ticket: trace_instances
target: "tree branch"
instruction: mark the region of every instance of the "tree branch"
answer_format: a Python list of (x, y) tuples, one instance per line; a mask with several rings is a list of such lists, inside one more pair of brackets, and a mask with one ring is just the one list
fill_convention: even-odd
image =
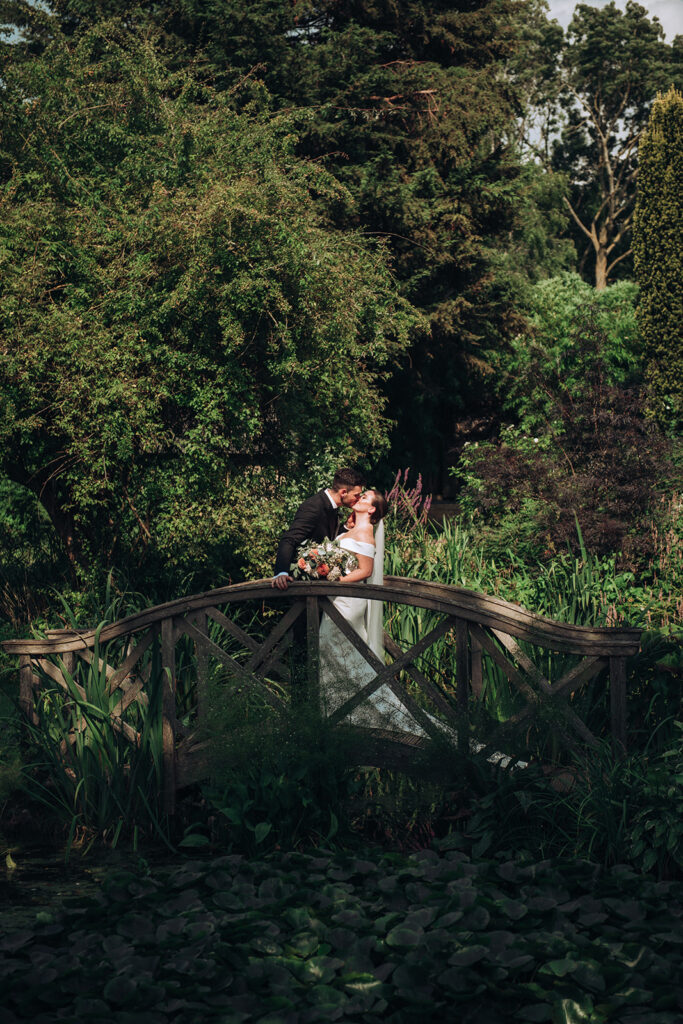
[[(605, 250), (608, 255), (616, 247), (630, 227), (631, 226), (632, 214), (630, 214), (624, 221), (618, 232), (609, 246)], [(620, 259), (624, 257), (619, 257)]]
[(606, 278), (609, 278), (609, 275), (613, 268), (623, 259), (631, 255), (633, 250), (630, 246), (629, 249), (625, 251), (616, 258), (606, 269)]
[(592, 232), (588, 230), (578, 216), (568, 198), (565, 195), (564, 201), (568, 208), (571, 215), (579, 227), (595, 246), (597, 245), (597, 238), (594, 231)]

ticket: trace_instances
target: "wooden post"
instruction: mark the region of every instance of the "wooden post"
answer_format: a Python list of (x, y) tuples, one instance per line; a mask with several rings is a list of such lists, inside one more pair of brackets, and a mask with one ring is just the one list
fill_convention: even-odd
[(469, 680), (468, 628), (466, 620), (458, 617), (456, 621), (456, 676), (457, 698), (459, 725), (458, 730), (458, 743), (461, 753), (467, 753), (469, 749), (469, 725), (468, 714)]
[(70, 652), (65, 652), (61, 655), (65, 670), (69, 673), (69, 675), (73, 678), (74, 674), (76, 657), (75, 652), (69, 651)]
[(319, 635), (320, 615), (317, 596), (306, 597), (306, 630), (307, 652), (307, 700), (310, 706), (320, 709), (319, 664)]
[(482, 699), (483, 687), (483, 648), (477, 639), (473, 636), (470, 637), (471, 649), (471, 682), (472, 690), (479, 702)]
[(161, 621), (161, 662), (163, 674), (162, 707), (162, 733), (164, 776), (163, 781), (163, 803), (165, 812), (172, 815), (175, 810), (175, 746), (176, 700), (175, 655), (174, 623), (172, 617)]
[(34, 708), (34, 694), (37, 687), (37, 680), (33, 673), (30, 655), (19, 655), (20, 671), (19, 701), (22, 710), (28, 719), (34, 724), (38, 724), (38, 718)]
[[(208, 695), (207, 691), (208, 681), (208, 654), (206, 648), (201, 644), (195, 641), (195, 650), (197, 669), (197, 722), (200, 727), (206, 724), (208, 712)], [(195, 614), (194, 623), (201, 632), (208, 635), (208, 623), (206, 611), (200, 611)]]
[(617, 753), (625, 754), (627, 747), (627, 707), (626, 658), (622, 657), (610, 657), (609, 662), (610, 688), (611, 726), (614, 747)]
[[(75, 704), (72, 698), (65, 698), (64, 703), (64, 708), (72, 717), (73, 727), (78, 731), (83, 731), (85, 724), (83, 716), (75, 711)], [(62, 652), (61, 659), (65, 670), (73, 681), (75, 669), (76, 656), (74, 652)], [(68, 685), (66, 679), (64, 678), (65, 685)]]

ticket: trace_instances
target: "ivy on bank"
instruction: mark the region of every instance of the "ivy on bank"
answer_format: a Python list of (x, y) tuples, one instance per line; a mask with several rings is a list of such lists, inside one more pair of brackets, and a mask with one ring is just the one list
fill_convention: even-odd
[(25, 1020), (45, 1024), (77, 1017), (123, 1024), (144, 1014), (149, 1024), (188, 1024), (196, 1019), (241, 1023), (262, 1020), (317, 1024), (324, 1021), (400, 1022), (456, 1013), (461, 1022), (551, 1021), (566, 1024), (579, 1019), (598, 1024), (676, 1024), (683, 1008), (683, 979), (680, 956), (683, 891), (679, 883), (655, 883), (622, 867), (605, 875), (589, 862), (504, 859), (474, 863), (462, 852), (447, 849), (416, 854), (280, 853), (260, 861), (228, 856), (142, 877), (129, 873), (111, 880), (95, 899), (74, 899), (62, 915), (41, 914), (35, 927), (0, 937), (0, 972), (7, 1024)]

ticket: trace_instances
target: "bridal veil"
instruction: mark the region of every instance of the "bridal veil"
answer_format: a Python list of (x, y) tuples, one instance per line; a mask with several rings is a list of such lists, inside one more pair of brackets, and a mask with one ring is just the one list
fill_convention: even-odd
[[(384, 663), (383, 624), (383, 602), (379, 600), (369, 600), (366, 621), (368, 644), (371, 649), (380, 660)], [(382, 586), (384, 581), (384, 523), (381, 519), (374, 533), (375, 550), (373, 570), (368, 582), (373, 585)]]

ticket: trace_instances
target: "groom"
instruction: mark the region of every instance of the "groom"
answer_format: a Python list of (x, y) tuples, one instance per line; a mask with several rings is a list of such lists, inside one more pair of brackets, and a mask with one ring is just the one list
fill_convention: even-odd
[(321, 491), (304, 501), (299, 507), (290, 528), (282, 534), (278, 548), (272, 586), (285, 590), (293, 579), (288, 573), (297, 549), (306, 540), (320, 542), (326, 537), (334, 539), (339, 529), (339, 509), (342, 505), (346, 507), (353, 507), (361, 496), (363, 477), (356, 469), (344, 468), (336, 471), (331, 487)]

